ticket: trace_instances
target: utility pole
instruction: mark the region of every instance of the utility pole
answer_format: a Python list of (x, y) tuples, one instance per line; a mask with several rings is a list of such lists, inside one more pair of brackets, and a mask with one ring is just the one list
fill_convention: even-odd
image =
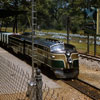
[(35, 69), (34, 66), (35, 68), (34, 63), (34, 44), (35, 32), (35, 11), (36, 13), (35, 8), (35, 2), (36, 1), (32, 0), (32, 77), (35, 77), (34, 73)]
[(70, 23), (70, 19), (68, 15), (67, 20), (67, 44), (69, 44), (69, 33)]
[(89, 33), (87, 33), (87, 53), (88, 55), (90, 50), (89, 45), (90, 44), (89, 37)]
[[(89, 36), (90, 38), (90, 33), (86, 32), (87, 34), (87, 54), (89, 54), (90, 48), (90, 43)], [(85, 0), (86, 4), (86, 7), (84, 8), (89, 8), (89, 4), (90, 6), (89, 1), (90, 0)], [(86, 22), (86, 18), (87, 14), (85, 17), (85, 24)], [(86, 26), (85, 25), (85, 27), (86, 27)]]
[(34, 41), (36, 37), (35, 35), (36, 27), (37, 24), (36, 23), (37, 18), (36, 15), (36, 7), (35, 9), (36, 5), (36, 1), (34, 0), (32, 0), (32, 81), (34, 85), (33, 86), (32, 92), (30, 93), (32, 93), (32, 97), (31, 100), (42, 100), (42, 79), (41, 72), (38, 68), (38, 63), (36, 67), (37, 67), (36, 69), (34, 64), (37, 63), (34, 58), (38, 55), (35, 54)]
[[(42, 80), (41, 71), (37, 68), (39, 67), (34, 65), (36, 64), (34, 63), (37, 63), (34, 58), (38, 55), (35, 54), (36, 49), (35, 51), (34, 45), (34, 41), (36, 37), (35, 35), (36, 27), (37, 24), (36, 23), (37, 18), (36, 17), (36, 11), (35, 6), (36, 8), (36, 4), (35, 0), (32, 0), (32, 71), (31, 80), (29, 84), (28, 85), (27, 93), (26, 94), (28, 98), (29, 96), (29, 100), (42, 100)], [(34, 67), (38, 67), (36, 68)]]
[[(18, 18), (17, 12), (16, 12), (15, 16), (14, 27), (13, 32), (15, 33), (19, 32), (17, 30), (17, 23), (18, 25), (17, 20), (17, 16)], [(15, 0), (14, 3), (15, 7), (15, 11), (17, 11), (18, 11), (18, 0)]]
[[(96, 56), (96, 31), (94, 34), (94, 56)], [(97, 25), (94, 25), (94, 29), (96, 26)]]

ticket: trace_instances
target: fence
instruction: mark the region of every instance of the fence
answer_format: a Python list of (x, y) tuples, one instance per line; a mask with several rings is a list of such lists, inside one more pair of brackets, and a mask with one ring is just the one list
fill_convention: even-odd
[(9, 61), (8, 61), (2, 57), (0, 57), (0, 100), (26, 100), (26, 93), (28, 84), (27, 84), (30, 79), (29, 74), (22, 69), (17, 66), (16, 66)]
[(65, 90), (64, 92), (62, 88), (62, 90), (58, 88), (59, 89), (53, 89), (49, 88), (45, 85), (43, 88), (43, 100), (70, 100), (66, 98), (69, 98), (67, 96), (69, 95), (66, 95)]
[[(45, 83), (42, 88), (42, 78), (40, 74), (39, 70), (37, 70), (37, 75), (36, 73), (35, 79), (33, 83), (29, 80), (31, 80), (31, 76), (29, 72), (28, 72), (16, 65), (15, 65), (6, 59), (4, 57), (0, 56), (0, 100), (67, 100), (63, 98), (66, 98), (62, 96), (59, 95), (61, 94), (57, 92), (60, 90), (58, 90), (53, 89), (49, 88)], [(30, 85), (28, 84), (29, 82), (30, 84)]]

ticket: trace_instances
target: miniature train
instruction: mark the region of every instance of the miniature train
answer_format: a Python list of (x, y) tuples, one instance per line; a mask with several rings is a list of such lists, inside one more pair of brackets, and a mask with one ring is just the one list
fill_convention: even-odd
[[(39, 64), (43, 64), (47, 66), (45, 67), (48, 67), (53, 71), (57, 78), (77, 78), (77, 77), (79, 73), (79, 65), (78, 54), (76, 50), (75, 46), (58, 41), (59, 40), (51, 39), (35, 38), (34, 41), (34, 46), (35, 50), (34, 52), (36, 56), (34, 58), (38, 63)], [(19, 35), (13, 35), (9, 34), (11, 35), (7, 36), (6, 35), (1, 37), (0, 40), (1, 44), (5, 44), (16, 53), (18, 54), (22, 54), (23, 56), (27, 56), (32, 57), (32, 40), (31, 36)]]

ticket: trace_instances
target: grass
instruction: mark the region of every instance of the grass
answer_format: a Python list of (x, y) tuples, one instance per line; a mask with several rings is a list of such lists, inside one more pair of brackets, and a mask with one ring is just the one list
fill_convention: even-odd
[[(84, 53), (88, 52), (87, 51), (87, 44), (83, 43), (81, 43), (70, 41), (71, 44), (75, 45), (78, 51)], [(66, 30), (60, 30), (62, 31), (51, 29), (53, 30), (42, 30), (40, 31), (47, 32), (51, 32), (62, 33), (66, 33)], [(92, 43), (90, 46), (90, 52), (89, 53), (93, 55), (94, 55), (94, 46)], [(99, 55), (100, 57), (100, 46), (97, 46), (97, 53), (96, 51), (98, 57)], [(6, 29), (7, 32), (12, 32), (13, 30), (13, 28), (9, 27)], [(50, 35), (46, 35), (44, 36), (42, 37), (44, 38), (50, 38)], [(27, 29), (26, 32), (31, 32), (31, 29)], [(5, 31), (5, 28), (3, 26), (2, 30)], [(83, 35), (83, 31), (80, 31), (80, 35), (82, 33)], [(22, 33), (19, 29), (18, 32), (18, 33)], [(61, 40), (65, 42), (66, 42), (65, 38), (64, 40)], [(40, 37), (42, 36), (37, 36)]]
[[(77, 51), (81, 52), (82, 53), (86, 53), (87, 51), (87, 44), (85, 43), (79, 43), (74, 41), (70, 41), (70, 44), (74, 45), (76, 47)], [(90, 49), (89, 54), (94, 55), (94, 46), (95, 45), (91, 44), (90, 45), (89, 51)], [(96, 51), (98, 57), (99, 55), (100, 57), (100, 46), (97, 46), (97, 53)], [(41, 38), (51, 38), (50, 35), (46, 35)], [(66, 42), (66, 39), (61, 40), (64, 42)], [(62, 39), (57, 39), (60, 40)], [(39, 37), (41, 37), (40, 35)]]
[(13, 28), (9, 27), (8, 28), (2, 27), (1, 30), (3, 31), (12, 32), (13, 30)]
[(66, 30), (60, 30), (62, 31), (58, 30), (51, 29), (49, 30), (42, 30), (40, 31), (47, 32), (51, 32), (62, 33), (66, 33)]
[[(69, 42), (74, 45), (75, 45), (78, 51), (82, 53), (86, 53), (87, 51), (87, 44), (83, 43)], [(90, 48), (88, 49), (90, 49), (89, 53), (90, 55), (94, 55), (94, 45), (92, 44), (90, 44)], [(97, 46), (96, 55), (99, 56), (100, 56), (100, 46)]]
[[(13, 32), (13, 28), (11, 27), (6, 27), (8, 28), (2, 27), (1, 29), (2, 31)], [(25, 32), (31, 32), (32, 31), (29, 27), (26, 31), (25, 29)], [(16, 30), (19, 32), (17, 33), (22, 33), (24, 32), (19, 30), (21, 29)]]
[(76, 49), (81, 52), (86, 52), (87, 50), (86, 51), (87, 47), (86, 49), (87, 45), (85, 43), (81, 43), (73, 42), (73, 41), (69, 43), (74, 44), (72, 45), (76, 46)]
[[(67, 30), (59, 30), (52, 29), (48, 30), (42, 30), (40, 31), (47, 32), (51, 32), (62, 33), (66, 33), (67, 35)], [(76, 33), (73, 34), (82, 34), (83, 36), (84, 32), (85, 31), (81, 30)], [(70, 32), (68, 33), (72, 34), (72, 32)]]

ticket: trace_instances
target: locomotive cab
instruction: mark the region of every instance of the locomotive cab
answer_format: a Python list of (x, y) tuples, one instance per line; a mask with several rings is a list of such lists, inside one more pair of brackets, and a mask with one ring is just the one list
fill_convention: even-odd
[(54, 70), (55, 75), (60, 78), (76, 78), (78, 76), (79, 70), (78, 55), (77, 51), (76, 50), (75, 46), (69, 44), (60, 43), (56, 44), (50, 47), (52, 48), (50, 49), (52, 53), (52, 57), (53, 61), (52, 66)]
[(59, 43), (57, 44), (56, 44), (50, 47), (50, 51), (53, 53), (65, 53), (64, 43), (63, 45), (63, 43)]

